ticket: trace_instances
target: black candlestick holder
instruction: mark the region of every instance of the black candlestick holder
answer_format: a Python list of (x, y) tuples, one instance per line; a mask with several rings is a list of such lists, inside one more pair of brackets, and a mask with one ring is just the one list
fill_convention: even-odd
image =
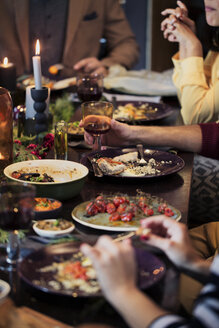
[(33, 106), (36, 112), (35, 117), (35, 131), (37, 135), (42, 132), (47, 131), (48, 127), (48, 120), (46, 115), (45, 112), (46, 106), (47, 108), (46, 100), (48, 97), (48, 88), (44, 87), (43, 88), (38, 90), (39, 89), (32, 88), (31, 91), (31, 96), (34, 101), (34, 105)]

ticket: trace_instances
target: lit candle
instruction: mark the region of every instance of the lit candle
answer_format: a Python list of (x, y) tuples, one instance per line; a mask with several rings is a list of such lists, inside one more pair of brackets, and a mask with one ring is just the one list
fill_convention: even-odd
[(35, 52), (35, 56), (33, 56), (33, 69), (35, 84), (35, 88), (38, 90), (42, 89), (42, 79), (41, 66), (40, 49), (40, 44), (39, 40), (37, 40), (36, 45)]
[(9, 90), (10, 91), (15, 91), (16, 87), (16, 69), (14, 64), (10, 62), (9, 61), (7, 57), (6, 56), (3, 60), (3, 63), (0, 64), (0, 86), (5, 88)]

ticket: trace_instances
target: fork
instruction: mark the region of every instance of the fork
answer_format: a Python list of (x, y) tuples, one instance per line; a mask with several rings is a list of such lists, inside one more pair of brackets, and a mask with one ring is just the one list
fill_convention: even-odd
[(136, 146), (140, 156), (140, 162), (138, 163), (143, 164), (147, 164), (146, 160), (144, 158), (144, 154), (143, 145), (141, 144), (137, 144)]

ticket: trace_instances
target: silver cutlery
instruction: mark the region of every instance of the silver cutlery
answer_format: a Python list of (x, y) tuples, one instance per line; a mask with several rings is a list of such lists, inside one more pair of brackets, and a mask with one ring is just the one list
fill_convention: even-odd
[(136, 146), (140, 156), (140, 159), (139, 164), (147, 164), (146, 160), (144, 158), (144, 152), (143, 145), (141, 144), (137, 144)]

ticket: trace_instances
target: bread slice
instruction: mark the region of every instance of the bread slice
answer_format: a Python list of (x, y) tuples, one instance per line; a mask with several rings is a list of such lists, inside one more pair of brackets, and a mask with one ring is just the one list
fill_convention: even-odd
[(138, 158), (138, 152), (129, 152), (129, 153), (114, 157), (113, 160), (115, 161), (119, 161), (124, 163), (131, 162), (137, 162)]
[(111, 175), (117, 175), (121, 173), (125, 170), (125, 166), (122, 162), (116, 161), (110, 158), (101, 158), (97, 160), (97, 163), (99, 167), (104, 174)]

